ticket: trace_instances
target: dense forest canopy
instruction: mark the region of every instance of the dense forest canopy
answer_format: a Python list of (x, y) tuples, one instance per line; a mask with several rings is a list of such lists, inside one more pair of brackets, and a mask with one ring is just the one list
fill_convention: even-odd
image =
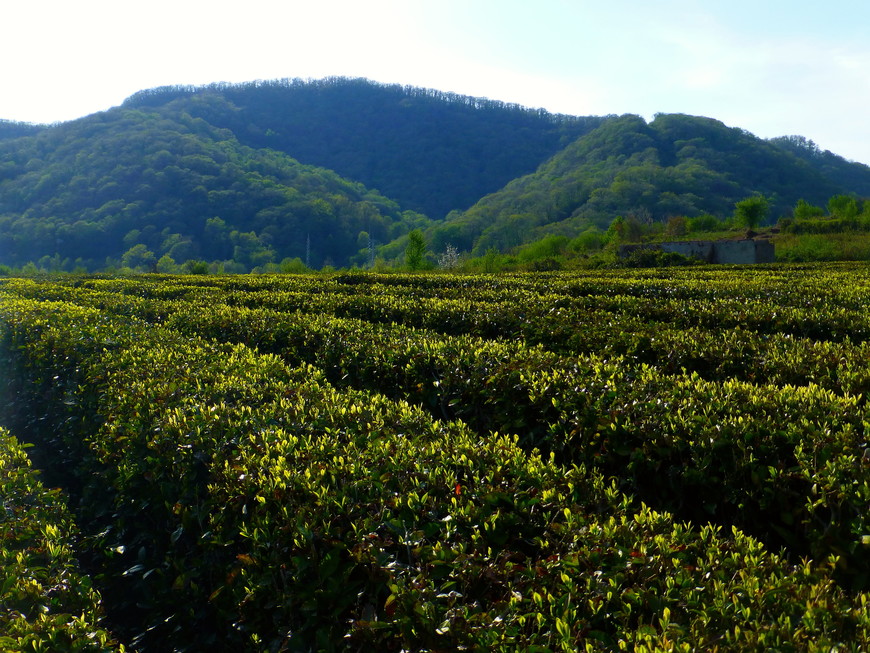
[(244, 271), (293, 259), (313, 267), (371, 264), (377, 253), (399, 261), (406, 233), (420, 229), (431, 252), (443, 252), (449, 246), (479, 254), (493, 248), (503, 251), (551, 235), (574, 237), (592, 227), (603, 229), (620, 215), (647, 223), (708, 215), (728, 217), (739, 200), (759, 193), (770, 201), (770, 219), (789, 213), (799, 200), (822, 206), (832, 195), (870, 196), (870, 167), (848, 161), (796, 135), (766, 141), (710, 118), (664, 113), (649, 122), (638, 116), (571, 117), (480, 98), (357, 79), (332, 78), (316, 81), (286, 80), (191, 87), (164, 87), (136, 93), (120, 107), (67, 123), (45, 126), (0, 121), (0, 264), (19, 266), (32, 261), (49, 270), (114, 266), (167, 270), (185, 262), (205, 261), (226, 271)]
[(572, 117), (481, 98), (407, 86), (383, 85), (360, 79), (330, 78), (316, 81), (283, 80), (236, 85), (218, 84), (206, 87), (166, 87), (138, 93), (124, 102), (128, 107), (159, 106), (175, 101), (185, 110), (217, 126), (231, 129), (242, 143), (254, 147), (266, 147), (287, 152), (299, 161), (325, 167), (380, 191), (405, 207), (439, 220), (452, 210), (468, 208), (483, 195), (499, 189), (513, 178), (534, 171), (540, 162), (605, 120), (600, 117)]
[(26, 136), (34, 135), (46, 128), (44, 125), (39, 125), (23, 122), (4, 120), (0, 119), (0, 140), (15, 138)]
[(794, 153), (779, 141), (766, 141), (712, 119), (676, 114), (659, 114), (649, 123), (637, 116), (625, 115), (609, 120), (564, 148), (531, 174), (514, 180), (501, 190), (481, 199), (475, 206), (441, 224), (431, 226), (429, 236), (438, 248), (445, 241), (480, 253), (491, 247), (503, 249), (529, 242), (550, 233), (573, 236), (592, 226), (604, 229), (617, 216), (634, 216), (642, 222), (663, 221), (675, 216), (693, 217), (708, 214), (726, 218), (732, 213), (736, 202), (755, 193), (770, 198), (773, 218), (788, 212), (800, 198), (821, 205), (832, 195), (849, 191), (870, 195), (870, 168), (848, 162), (829, 153), (817, 157), (818, 164)]
[(303, 165), (278, 151), (245, 147), (230, 133), (181, 111), (120, 109), (55, 127), (30, 138), (0, 142), (0, 251), (4, 263), (18, 265), (52, 255), (89, 269), (105, 266), (107, 257), (130, 267), (150, 267), (166, 255), (176, 262), (198, 259), (233, 261), (233, 270), (241, 271), (294, 256), (314, 265), (347, 265), (359, 249), (359, 233), (383, 243), (409, 230), (403, 226), (406, 219), (395, 202), (325, 169)]

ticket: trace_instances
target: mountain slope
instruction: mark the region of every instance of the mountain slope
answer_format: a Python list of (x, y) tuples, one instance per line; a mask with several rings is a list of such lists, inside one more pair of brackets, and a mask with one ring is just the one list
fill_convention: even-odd
[(870, 167), (844, 162), (836, 169), (827, 158), (814, 163), (773, 142), (764, 141), (740, 129), (730, 128), (713, 119), (674, 114), (658, 115), (650, 124), (637, 116), (628, 115), (610, 119), (591, 132), (577, 139), (538, 168), (535, 172), (510, 182), (501, 190), (486, 197), (460, 215), (430, 228), (428, 235), (436, 250), (448, 244), (480, 253), (491, 247), (503, 250), (536, 239), (547, 233), (574, 235), (591, 226), (605, 227), (616, 215), (633, 216), (645, 221), (709, 213), (723, 218), (732, 214), (735, 202), (758, 192), (771, 199), (773, 217), (786, 212), (801, 198), (822, 205), (833, 194), (853, 192), (870, 194)]
[(553, 233), (574, 236), (591, 226), (605, 227), (618, 215), (649, 221), (709, 213), (722, 218), (732, 214), (735, 202), (758, 192), (771, 199), (773, 220), (790, 210), (799, 199), (822, 205), (834, 194), (870, 195), (870, 168), (819, 150), (803, 136), (764, 140), (710, 118), (661, 114), (649, 123), (637, 116), (568, 117), (483, 99), (354, 79), (328, 79), (314, 82), (283, 81), (201, 87), (165, 87), (135, 94), (119, 108), (60, 125), (38, 126), (0, 121), (0, 264), (19, 266), (32, 261), (49, 268), (98, 267), (122, 264), (149, 270), (164, 256), (178, 263), (202, 258), (238, 272), (296, 256), (312, 266), (366, 264), (375, 246), (393, 242), (383, 253), (390, 258), (401, 254), (404, 235), (413, 228), (425, 228), (430, 249), (442, 253), (447, 244), (480, 254), (492, 246), (502, 251)]
[(560, 116), (495, 101), (418, 88), (379, 84), (363, 79), (331, 78), (317, 81), (288, 80), (204, 87), (165, 87), (137, 93), (124, 103), (128, 108), (172, 105), (216, 126), (230, 129), (245, 146), (279, 149), (302, 162), (324, 167), (374, 188), (399, 202), (405, 208), (423, 213), (433, 219), (441, 219), (452, 210), (468, 208), (484, 195), (497, 190), (514, 178), (534, 171), (538, 165), (575, 139), (600, 124), (604, 118)]
[(116, 109), (41, 131), (36, 136), (0, 141), (0, 263), (19, 265), (49, 256), (93, 269), (114, 261), (146, 267), (165, 253), (179, 263), (192, 259), (233, 260), (239, 270), (294, 256), (316, 265), (347, 265), (369, 236), (382, 243), (410, 229), (396, 203), (326, 170), (301, 164), (281, 152), (244, 147), (233, 134), (183, 112), (162, 108), (151, 110)]

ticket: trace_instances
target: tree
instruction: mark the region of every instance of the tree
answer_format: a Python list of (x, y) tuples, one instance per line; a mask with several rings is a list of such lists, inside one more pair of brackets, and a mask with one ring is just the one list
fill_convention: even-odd
[(408, 242), (405, 251), (405, 262), (408, 268), (413, 271), (422, 269), (427, 248), (423, 234), (419, 229), (414, 229), (408, 235)]
[(749, 229), (753, 229), (759, 226), (768, 215), (770, 208), (768, 199), (761, 194), (757, 194), (735, 203), (735, 217), (738, 224)]
[(459, 263), (459, 253), (456, 247), (448, 243), (446, 246), (445, 252), (439, 256), (438, 263), (439, 268), (443, 270), (452, 270), (458, 267)]
[(179, 268), (174, 259), (166, 253), (156, 262), (156, 271), (160, 273), (169, 274), (173, 274), (178, 272)]
[(827, 206), (829, 213), (833, 216), (843, 219), (854, 219), (859, 214), (857, 202), (854, 197), (847, 195), (835, 195), (829, 199)]
[(793, 211), (794, 218), (799, 219), (808, 219), (824, 215), (824, 209), (818, 206), (813, 205), (803, 199), (799, 199)]
[(291, 258), (287, 257), (282, 260), (278, 266), (279, 271), (283, 274), (301, 274), (310, 273), (311, 271), (303, 262), (299, 257)]
[(233, 244), (233, 260), (244, 265), (249, 269), (272, 262), (275, 256), (275, 251), (268, 247), (263, 237), (257, 235), (255, 231), (245, 232), (234, 230), (230, 233), (230, 239)]
[(184, 267), (187, 273), (197, 275), (205, 275), (209, 273), (209, 267), (208, 263), (204, 261), (191, 259), (186, 262)]
[(157, 258), (145, 245), (140, 243), (130, 248), (122, 257), (121, 262), (122, 266), (135, 270), (144, 271), (151, 271), (157, 263)]

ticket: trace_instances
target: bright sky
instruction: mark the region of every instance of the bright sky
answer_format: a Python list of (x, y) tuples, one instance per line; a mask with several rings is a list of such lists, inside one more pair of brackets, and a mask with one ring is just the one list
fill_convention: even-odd
[(709, 116), (762, 137), (800, 134), (846, 158), (870, 164), (870, 2), (863, 0), (439, 0), (147, 0), (10, 0), (3, 8), (0, 35), (0, 118), (34, 122), (64, 121), (115, 106), (136, 91), (162, 85), (334, 76), (365, 77), (379, 82), (408, 84), (509, 102), (573, 115), (638, 114), (650, 120), (657, 111)]

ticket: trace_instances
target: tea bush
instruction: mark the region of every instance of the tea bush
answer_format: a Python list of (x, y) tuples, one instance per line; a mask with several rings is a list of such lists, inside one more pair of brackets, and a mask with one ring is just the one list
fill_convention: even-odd
[(26, 449), (5, 428), (0, 428), (0, 496), (2, 500), (0, 519), (0, 650), (53, 653), (58, 651), (103, 652), (124, 650), (102, 626), (102, 609), (100, 597), (88, 577), (80, 569), (75, 556), (76, 526), (60, 491), (47, 488), (41, 483), (26, 454)]
[(861, 267), (722, 270), (700, 269), (470, 277), (436, 275), (346, 275), (324, 280), (270, 277), (7, 280), (0, 281), (0, 362), (5, 370), (3, 420), (26, 427), (41, 447), (50, 447), (76, 500), (78, 524), (87, 524), (80, 552), (92, 561), (115, 634), (139, 650), (774, 650), (863, 650), (869, 641), (866, 548), (870, 543), (864, 326), (868, 281)]

